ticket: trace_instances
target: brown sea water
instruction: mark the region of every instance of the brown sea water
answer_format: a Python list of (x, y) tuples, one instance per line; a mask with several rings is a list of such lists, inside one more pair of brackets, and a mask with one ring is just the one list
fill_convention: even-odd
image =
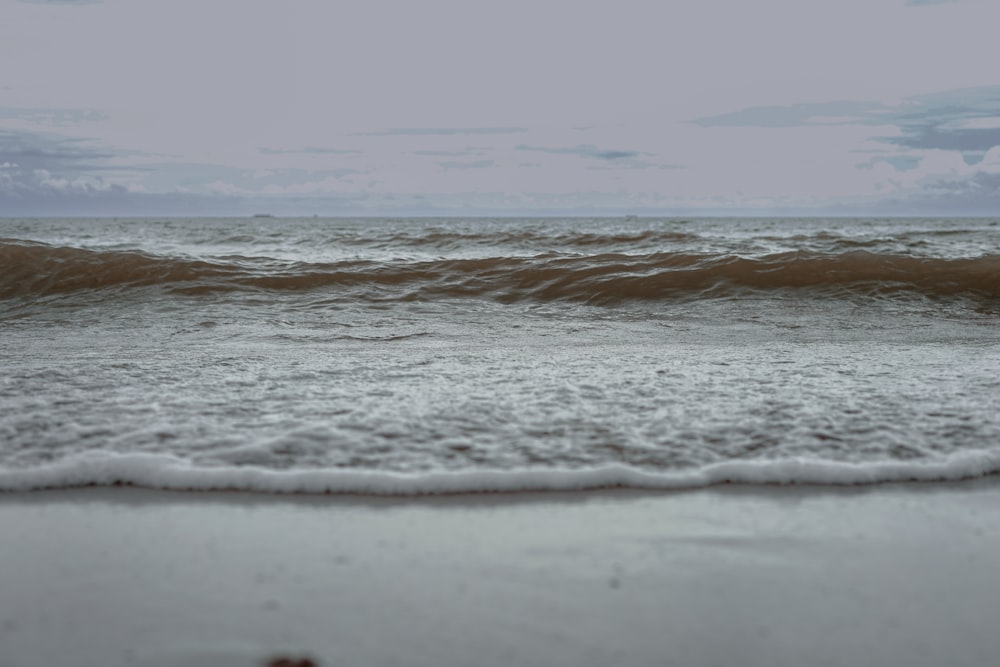
[(15, 488), (123, 481), (169, 487), (396, 492), (580, 487), (597, 485), (680, 486), (722, 481), (847, 482), (965, 477), (1000, 470), (1000, 226), (990, 219), (265, 219), (0, 219), (0, 488)]

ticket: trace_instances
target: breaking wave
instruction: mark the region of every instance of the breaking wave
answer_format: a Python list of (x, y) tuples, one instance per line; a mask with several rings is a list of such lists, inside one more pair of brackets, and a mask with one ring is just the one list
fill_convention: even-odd
[(934, 258), (856, 250), (834, 253), (805, 250), (753, 256), (683, 252), (656, 252), (645, 254), (604, 253), (580, 255), (547, 253), (530, 256), (381, 261), (356, 259), (326, 263), (293, 262), (262, 257), (231, 256), (207, 259), (158, 255), (137, 251), (103, 250), (54, 246), (36, 242), (0, 240), (0, 298), (39, 297), (86, 291), (116, 291), (150, 287), (183, 294), (243, 291), (289, 291), (333, 290), (353, 299), (406, 300), (458, 297), (482, 297), (503, 301), (573, 301), (607, 305), (624, 301), (734, 296), (748, 291), (811, 290), (834, 295), (841, 293), (890, 294), (905, 291), (934, 297), (957, 296), (1000, 298), (1000, 254), (968, 258)]
[(691, 489), (730, 483), (750, 485), (822, 485), (851, 486), (898, 482), (935, 482), (967, 480), (1000, 472), (1000, 450), (965, 451), (935, 461), (917, 462), (895, 460), (866, 463), (835, 462), (818, 459), (790, 459), (771, 461), (728, 461), (689, 470), (657, 472), (617, 464), (587, 469), (470, 470), (413, 474), (344, 469), (276, 470), (253, 467), (197, 467), (186, 460), (170, 455), (91, 452), (37, 468), (0, 470), (0, 492), (19, 492), (41, 489), (130, 485), (176, 491), (242, 491), (266, 493), (317, 493), (395, 496), (470, 493), (502, 493), (554, 491), (582, 491), (606, 488), (649, 490)]

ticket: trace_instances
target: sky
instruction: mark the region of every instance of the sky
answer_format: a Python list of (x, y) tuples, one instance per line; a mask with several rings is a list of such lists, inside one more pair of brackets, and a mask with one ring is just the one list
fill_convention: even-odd
[(284, 0), (0, 0), (0, 216), (101, 215), (550, 215), (639, 214), (672, 215), (1000, 215), (1000, 0), (505, 0)]

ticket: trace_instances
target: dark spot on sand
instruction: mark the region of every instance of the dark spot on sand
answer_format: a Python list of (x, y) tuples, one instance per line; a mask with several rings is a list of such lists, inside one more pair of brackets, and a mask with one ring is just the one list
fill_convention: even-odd
[(278, 657), (271, 660), (267, 663), (267, 667), (318, 667), (318, 663), (310, 658), (299, 658), (299, 659), (283, 657)]

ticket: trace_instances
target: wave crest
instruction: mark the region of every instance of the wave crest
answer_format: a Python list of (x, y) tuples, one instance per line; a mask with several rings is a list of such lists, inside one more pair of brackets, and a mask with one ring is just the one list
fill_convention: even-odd
[(969, 258), (932, 258), (854, 250), (836, 253), (798, 251), (752, 257), (738, 255), (660, 252), (639, 255), (612, 253), (567, 256), (549, 253), (526, 257), (501, 257), (396, 261), (353, 260), (327, 263), (290, 262), (258, 257), (228, 257), (209, 260), (155, 255), (137, 251), (98, 250), (53, 246), (35, 242), (0, 240), (0, 298), (35, 297), (86, 291), (153, 287), (184, 294), (237, 291), (304, 291), (332, 289), (351, 299), (394, 300), (451, 297), (486, 297), (505, 302), (522, 300), (567, 301), (608, 304), (624, 301), (732, 296), (749, 291), (816, 290), (835, 295), (842, 292), (881, 294), (909, 291), (935, 297), (958, 295), (1000, 298), (1000, 254)]

